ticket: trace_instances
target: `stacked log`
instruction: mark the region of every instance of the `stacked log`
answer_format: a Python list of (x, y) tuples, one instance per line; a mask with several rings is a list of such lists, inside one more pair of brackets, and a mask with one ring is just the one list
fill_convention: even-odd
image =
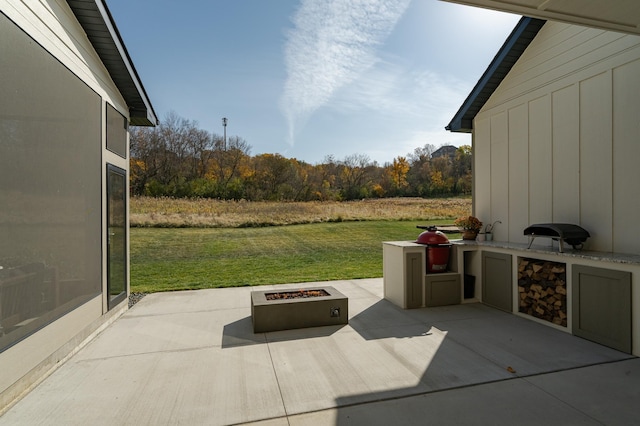
[(519, 312), (527, 314), (553, 323), (565, 327), (567, 326), (567, 313), (566, 264), (527, 258), (519, 258), (518, 270)]

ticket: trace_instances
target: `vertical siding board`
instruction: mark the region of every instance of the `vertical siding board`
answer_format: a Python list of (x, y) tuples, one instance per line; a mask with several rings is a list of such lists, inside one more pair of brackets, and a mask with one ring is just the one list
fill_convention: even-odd
[[(634, 46), (639, 42), (637, 37), (611, 32), (574, 26), (570, 31), (562, 31), (562, 26), (567, 25), (558, 23), (554, 26), (547, 23), (500, 85), (500, 95), (492, 97), (487, 104), (491, 107), (495, 107), (507, 99), (515, 99), (528, 91), (535, 90), (545, 86), (550, 82), (558, 81), (573, 75), (578, 71), (586, 69), (619, 53), (619, 48), (624, 49)], [(544, 42), (542, 36), (551, 40)], [(553, 35), (553, 31), (561, 32)], [(551, 32), (552, 36), (546, 37)]]
[(475, 176), (474, 187), (474, 195), (475, 209), (474, 214), (478, 217), (490, 217), (491, 213), (491, 207), (490, 203), (491, 197), (491, 180), (490, 176), (491, 166), (491, 131), (489, 119), (476, 119), (474, 125), (475, 138), (474, 139), (474, 172)]
[(511, 72), (504, 81), (502, 90), (507, 91), (513, 90), (517, 91), (529, 85), (537, 85), (548, 80), (549, 76), (555, 76), (567, 72), (567, 67), (570, 62), (580, 58), (583, 54), (585, 43), (602, 34), (602, 30), (589, 30), (583, 27), (547, 22), (538, 35), (527, 49), (521, 58), (514, 66)]
[[(504, 227), (507, 235), (496, 235), (497, 240), (519, 241), (520, 221), (527, 217), (528, 224), (539, 222), (565, 222), (581, 224), (593, 235), (587, 242), (586, 249), (627, 253), (640, 253), (640, 241), (634, 233), (640, 208), (640, 165), (636, 164), (640, 151), (640, 37), (548, 21), (477, 116), (474, 138), (475, 175), (474, 198), (476, 215), (484, 220), (488, 217), (505, 221), (504, 212), (509, 223)], [(506, 122), (508, 147), (502, 153), (502, 127), (501, 120)], [(527, 133), (527, 155), (521, 155), (523, 128)], [(522, 193), (527, 195), (526, 214), (520, 215)], [(527, 120), (521, 120), (520, 105), (527, 105)], [(507, 155), (508, 167), (500, 164)], [(506, 186), (499, 180), (506, 176), (508, 182)], [(522, 121), (522, 130), (513, 127)], [(507, 114), (506, 119), (501, 119), (499, 114)]]
[(551, 131), (550, 101), (548, 96), (532, 100), (529, 104), (529, 217), (531, 223), (552, 222), (552, 187), (553, 183)]
[(501, 112), (491, 117), (491, 215), (479, 217), (483, 222), (487, 222), (497, 220), (505, 220), (508, 215), (508, 208), (509, 166), (508, 162), (509, 158), (508, 133), (507, 116), (506, 112)]
[(509, 110), (509, 176), (508, 180), (509, 190), (508, 222), (502, 217), (494, 216), (492, 220), (500, 220), (504, 223), (496, 227), (496, 239), (503, 239), (503, 232), (508, 231), (508, 241), (525, 243), (529, 239), (523, 235), (523, 230), (529, 225), (528, 206), (529, 195), (528, 190), (529, 183), (528, 178), (528, 111), (527, 104), (523, 104)]
[(580, 201), (579, 152), (579, 140), (580, 132), (578, 107), (579, 103), (578, 85), (574, 84), (552, 93), (553, 168), (554, 183), (553, 198), (553, 222), (579, 223)]
[(640, 241), (638, 240), (637, 225), (640, 209), (640, 68), (640, 59), (614, 69), (612, 78), (613, 84), (613, 110), (614, 114), (613, 131), (613, 247), (614, 252), (631, 253), (640, 253)]
[(590, 232), (589, 249), (604, 251), (612, 251), (612, 227), (613, 223), (612, 210), (613, 197), (612, 192), (612, 114), (611, 73), (606, 72), (580, 82), (580, 224)]

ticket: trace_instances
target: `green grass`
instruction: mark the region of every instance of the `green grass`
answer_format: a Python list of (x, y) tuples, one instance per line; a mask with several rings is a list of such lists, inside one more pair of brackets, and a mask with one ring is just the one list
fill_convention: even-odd
[[(131, 228), (131, 292), (152, 292), (223, 287), (305, 282), (382, 277), (382, 241), (414, 240), (421, 231), (414, 226), (427, 223), (411, 221), (368, 221), (357, 222), (328, 223), (258, 228), (209, 228), (185, 229)], [(436, 223), (451, 223), (447, 220)]]

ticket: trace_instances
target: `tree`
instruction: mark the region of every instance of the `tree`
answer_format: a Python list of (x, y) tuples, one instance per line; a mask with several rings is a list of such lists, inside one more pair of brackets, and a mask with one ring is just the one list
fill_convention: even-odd
[(204, 178), (206, 175), (207, 167), (212, 156), (216, 136), (204, 130), (193, 127), (188, 129), (187, 142), (187, 148), (189, 155), (188, 159), (190, 164), (188, 175), (191, 178)]
[(221, 198), (242, 198), (244, 194), (241, 189), (243, 168), (246, 175), (249, 164), (249, 157), (251, 146), (243, 139), (237, 136), (234, 136), (229, 138), (226, 150), (222, 138), (216, 138), (215, 143), (215, 148), (211, 153), (209, 160), (209, 167), (206, 177), (215, 181), (217, 189), (217, 196)]
[(292, 191), (292, 200), (299, 201), (309, 201), (313, 200), (313, 173), (314, 167), (307, 163), (298, 160), (294, 158), (290, 160), (294, 171), (290, 184)]
[(339, 166), (333, 155), (325, 156), (324, 163), (314, 166), (314, 175), (312, 180), (315, 191), (315, 198), (318, 200), (325, 200), (336, 199), (338, 191), (337, 186), (337, 181), (339, 170)]
[(292, 187), (285, 188), (285, 184), (291, 181), (295, 173), (295, 169), (290, 161), (279, 154), (262, 154), (257, 156), (253, 159), (254, 177), (254, 185), (258, 191), (256, 195), (259, 199), (274, 200), (272, 201), (290, 199), (292, 194), (288, 189)]
[(132, 127), (130, 130), (130, 159), (131, 179), (130, 186), (132, 193), (139, 195), (145, 194), (147, 190), (147, 186), (154, 180), (158, 179), (162, 168), (164, 152), (164, 147), (162, 139), (157, 128), (139, 127)]
[(213, 138), (209, 133), (198, 128), (197, 123), (182, 118), (171, 111), (158, 127), (152, 128), (132, 127), (130, 133), (130, 140), (131, 191), (135, 194), (191, 196), (188, 186), (189, 182), (202, 177), (206, 174), (206, 166), (213, 143)]
[(399, 156), (393, 160), (393, 162), (386, 170), (387, 174), (389, 175), (392, 186), (392, 190), (396, 196), (401, 195), (403, 190), (408, 186), (407, 175), (410, 169), (409, 163), (405, 157)]
[(447, 157), (438, 157), (431, 160), (431, 171), (430, 173), (431, 183), (430, 187), (431, 195), (444, 195), (452, 193), (454, 181), (452, 174), (452, 165), (450, 159)]
[(432, 158), (436, 148), (428, 143), (405, 156), (399, 156), (381, 167), (364, 154), (352, 154), (340, 161), (330, 154), (321, 164), (311, 165), (293, 158), (289, 159), (279, 154), (262, 154), (255, 157), (250, 156), (251, 146), (239, 136), (230, 137), (226, 146), (222, 137), (199, 128), (197, 123), (183, 118), (171, 111), (157, 128), (132, 127), (130, 141), (130, 192), (135, 195), (190, 197), (213, 197), (225, 199), (278, 200), (348, 200), (371, 197), (396, 196), (426, 196), (470, 193), (472, 180), (471, 170), (472, 160), (471, 146), (466, 145), (458, 148), (453, 156)]
[(455, 171), (456, 185), (457, 192), (465, 194), (471, 194), (473, 178), (472, 173), (472, 147), (468, 145), (464, 145), (457, 148), (454, 166)]
[(431, 156), (436, 149), (434, 145), (430, 144), (426, 144), (422, 147), (415, 148), (414, 152), (408, 155), (408, 160), (410, 165), (410, 169), (407, 174), (408, 189), (406, 193), (415, 196), (426, 196), (430, 194), (431, 174)]
[(365, 195), (364, 191), (367, 180), (368, 167), (370, 164), (370, 160), (368, 156), (361, 154), (353, 154), (346, 157), (343, 161), (339, 163), (341, 191), (342, 198), (346, 200), (361, 198)]
[(413, 153), (409, 154), (409, 161), (413, 167), (413, 165), (422, 164), (429, 161), (431, 159), (432, 155), (436, 150), (435, 146), (431, 144), (426, 144), (422, 147), (415, 148)]

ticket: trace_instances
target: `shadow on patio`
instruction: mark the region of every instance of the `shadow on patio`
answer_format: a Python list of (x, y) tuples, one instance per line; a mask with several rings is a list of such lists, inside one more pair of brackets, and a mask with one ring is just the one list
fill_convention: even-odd
[[(382, 279), (334, 282), (330, 283), (349, 298), (350, 325), (253, 334), (250, 322), (250, 287), (150, 294), (103, 332), (0, 418), (0, 424), (167, 424), (235, 424), (262, 421), (270, 425), (301, 424), (422, 424), (428, 418), (435, 424), (538, 423), (558, 424), (611, 419), (598, 413), (585, 414), (580, 401), (567, 401), (567, 395), (584, 396), (605, 390), (606, 412), (640, 414), (635, 403), (622, 404), (640, 398), (640, 364), (633, 357), (520, 317), (477, 304), (410, 310), (403, 310), (382, 299)], [(595, 405), (592, 397), (581, 402), (598, 411), (603, 405)], [(580, 389), (589, 377), (592, 392)], [(584, 372), (595, 369), (599, 372), (595, 377)], [(289, 287), (285, 286), (267, 286), (260, 289)], [(570, 385), (579, 390), (566, 391)]]

